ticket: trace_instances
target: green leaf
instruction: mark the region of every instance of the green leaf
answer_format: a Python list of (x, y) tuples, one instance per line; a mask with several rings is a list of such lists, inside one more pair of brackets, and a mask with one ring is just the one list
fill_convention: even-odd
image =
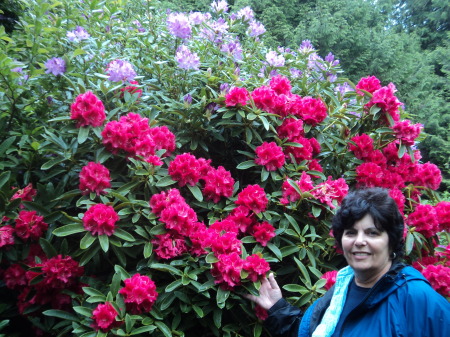
[(143, 254), (144, 258), (149, 258), (151, 255), (153, 250), (153, 246), (151, 242), (146, 242), (144, 246), (144, 249)]
[(165, 176), (159, 180), (158, 181), (155, 185), (158, 187), (164, 187), (172, 185), (175, 183), (177, 183), (168, 175), (166, 176)]
[(286, 291), (299, 293), (303, 294), (308, 292), (310, 291), (306, 288), (298, 284), (287, 284), (282, 287)]
[(312, 212), (314, 216), (315, 217), (319, 217), (322, 211), (322, 209), (316, 205), (314, 203), (312, 207)]
[(150, 231), (150, 234), (154, 235), (158, 235), (167, 233), (167, 229), (166, 229), (165, 225), (157, 225), (153, 227), (152, 227)]
[(66, 160), (65, 158), (56, 158), (51, 160), (50, 160), (42, 165), (41, 168), (41, 170), (47, 170), (60, 163)]
[(281, 261), (283, 257), (281, 252), (279, 248), (272, 243), (268, 243), (267, 246), (275, 255), (278, 259), (279, 260)]
[(206, 262), (211, 264), (214, 263), (218, 262), (219, 261), (217, 257), (216, 257), (214, 253), (213, 254), (212, 252), (208, 254), (205, 259)]
[(221, 327), (222, 315), (222, 310), (220, 309), (215, 309), (213, 313), (213, 320), (216, 327), (219, 328)]
[(12, 136), (3, 141), (0, 145), (0, 157), (9, 149), (14, 142), (15, 142), (16, 138), (15, 136)]
[(403, 144), (401, 142), (398, 150), (398, 157), (401, 158), (403, 157), (407, 150), (406, 146)]
[(114, 233), (113, 235), (126, 241), (130, 241), (131, 242), (135, 241), (135, 239), (131, 234), (120, 228), (116, 228)]
[(168, 337), (172, 337), (172, 335), (171, 331), (167, 325), (160, 321), (155, 321), (155, 324), (158, 328), (164, 335), (164, 336)]
[(79, 224), (69, 224), (71, 225), (67, 225), (54, 229), (53, 231), (53, 235), (60, 237), (68, 236), (69, 235), (78, 233), (83, 232), (85, 232), (83, 225)]
[(229, 290), (225, 290), (219, 287), (218, 289), (216, 298), (218, 307), (220, 308), (224, 308), (226, 300), (227, 300), (230, 294), (230, 292)]
[(163, 264), (157, 263), (153, 263), (149, 265), (150, 268), (155, 269), (161, 271), (172, 273), (176, 275), (182, 276), (183, 273), (181, 271), (174, 267), (170, 265)]
[(146, 326), (143, 326), (133, 330), (130, 334), (131, 335), (135, 335), (140, 334), (146, 332), (153, 332), (156, 328), (156, 326), (154, 325), (150, 325)]
[(107, 235), (99, 235), (98, 237), (100, 245), (102, 249), (105, 253), (108, 252), (109, 246), (109, 239)]
[(78, 317), (77, 317), (74, 315), (62, 310), (50, 309), (52, 310), (47, 310), (43, 312), (44, 315), (49, 316), (65, 319), (65, 320), (78, 321)]
[(98, 290), (90, 287), (82, 287), (83, 292), (90, 296), (102, 296), (106, 298), (104, 294)]
[(311, 285), (311, 280), (308, 272), (306, 268), (302, 262), (296, 258), (294, 258), (294, 260), (299, 268), (303, 276), (307, 283), (307, 285)]
[(50, 258), (54, 257), (54, 256), (58, 255), (58, 253), (54, 247), (53, 247), (49, 241), (43, 238), (39, 238), (39, 243), (47, 257)]
[(80, 240), (80, 249), (84, 250), (89, 248), (95, 241), (96, 240), (96, 236), (94, 236), (89, 232), (87, 232), (84, 237)]
[(93, 256), (97, 254), (100, 249), (100, 247), (99, 245), (96, 245), (92, 246), (88, 249), (85, 252), (82, 256), (79, 263), (80, 263), (80, 266), (84, 266), (85, 265), (91, 260)]
[(196, 199), (201, 202), (203, 201), (203, 196), (199, 187), (195, 185), (195, 186), (186, 185), (191, 192), (192, 194), (195, 198)]
[(410, 254), (414, 246), (414, 236), (409, 232), (408, 232), (406, 237), (405, 246), (405, 254), (408, 255)]
[(79, 144), (81, 144), (85, 142), (89, 135), (89, 132), (90, 128), (88, 127), (80, 127), (79, 130), (78, 135), (78, 139), (77, 139)]
[(72, 56), (73, 58), (79, 55), (85, 54), (88, 53), (84, 50), (80, 48), (79, 48), (75, 50), (74, 50), (72, 54)]
[(237, 165), (237, 169), (243, 170), (248, 169), (248, 168), (257, 166), (257, 164), (253, 161), (255, 160), (249, 160), (244, 162), (243, 162)]
[(115, 272), (120, 274), (121, 275), (121, 279), (124, 280), (130, 278), (130, 276), (128, 272), (125, 269), (118, 265), (115, 265), (114, 268)]
[(90, 318), (92, 315), (92, 310), (85, 307), (79, 306), (74, 306), (73, 308), (75, 312), (77, 312), (79, 314)]
[(182, 285), (182, 281), (181, 280), (177, 280), (173, 282), (166, 286), (165, 290), (167, 293), (172, 291), (176, 289), (177, 288)]
[(11, 174), (11, 172), (9, 171), (5, 171), (7, 172), (2, 172), (0, 175), (0, 190), (4, 185), (9, 179)]

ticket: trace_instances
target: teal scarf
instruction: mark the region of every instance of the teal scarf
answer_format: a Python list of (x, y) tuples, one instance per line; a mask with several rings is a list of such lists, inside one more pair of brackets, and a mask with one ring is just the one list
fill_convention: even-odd
[(339, 271), (337, 277), (336, 281), (333, 295), (330, 304), (325, 313), (320, 323), (315, 330), (312, 335), (312, 337), (329, 337), (333, 334), (340, 317), (343, 308), (345, 303), (349, 284), (354, 277), (354, 273), (353, 269), (349, 265)]

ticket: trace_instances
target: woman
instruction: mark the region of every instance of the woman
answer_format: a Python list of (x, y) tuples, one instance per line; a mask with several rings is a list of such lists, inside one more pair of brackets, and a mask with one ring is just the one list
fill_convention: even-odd
[(403, 236), (404, 226), (403, 219), (394, 200), (389, 196), (386, 190), (378, 187), (351, 192), (343, 201), (332, 222), (332, 228), (338, 247), (342, 249), (345, 258), (349, 265), (338, 272), (336, 283), (323, 297), (313, 303), (304, 314), (284, 300), (273, 274), (263, 280), (259, 292), (259, 296), (247, 295), (248, 298), (268, 311), (269, 316), (264, 323), (272, 336), (326, 337), (367, 336), (439, 337), (450, 336), (450, 303), (442, 296), (433, 290), (421, 273), (399, 261), (403, 254)]

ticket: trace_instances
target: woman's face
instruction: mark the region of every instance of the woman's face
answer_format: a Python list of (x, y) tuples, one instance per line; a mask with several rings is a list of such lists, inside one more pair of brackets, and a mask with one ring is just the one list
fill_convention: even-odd
[(357, 284), (364, 287), (372, 287), (389, 269), (392, 263), (390, 258), (389, 239), (387, 232), (378, 230), (375, 225), (372, 216), (367, 213), (363, 218), (356, 222), (352, 228), (344, 230), (342, 238), (342, 247), (344, 255), (348, 263), (354, 269)]

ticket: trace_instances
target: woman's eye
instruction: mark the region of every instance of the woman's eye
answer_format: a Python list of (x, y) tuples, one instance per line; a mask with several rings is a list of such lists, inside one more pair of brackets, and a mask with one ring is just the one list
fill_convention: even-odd
[(378, 236), (379, 234), (379, 232), (377, 231), (371, 231), (370, 230), (369, 235), (374, 236)]
[(356, 233), (353, 231), (346, 231), (345, 230), (344, 235), (349, 236), (353, 235)]

